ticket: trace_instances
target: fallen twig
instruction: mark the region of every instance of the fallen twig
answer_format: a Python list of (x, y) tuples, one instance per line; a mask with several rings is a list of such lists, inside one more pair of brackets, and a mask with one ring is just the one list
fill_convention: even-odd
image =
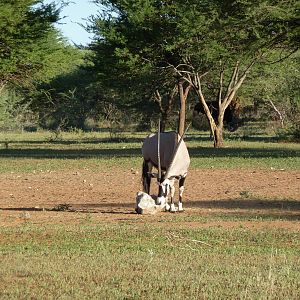
[(211, 244), (206, 243), (206, 242), (194, 239), (191, 239), (176, 235), (173, 233), (168, 233), (175, 238), (183, 240), (192, 242), (202, 244), (206, 246), (213, 247)]

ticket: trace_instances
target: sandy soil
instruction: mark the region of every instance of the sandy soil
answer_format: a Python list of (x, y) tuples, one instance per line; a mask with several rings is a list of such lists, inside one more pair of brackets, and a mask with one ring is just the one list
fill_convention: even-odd
[[(134, 211), (136, 191), (141, 190), (141, 182), (139, 170), (126, 170), (116, 167), (98, 174), (87, 170), (75, 172), (58, 172), (42, 171), (30, 174), (13, 174), (0, 175), (0, 226), (13, 226), (29, 220), (34, 223), (42, 224), (55, 223), (78, 223), (90, 218), (95, 222), (153, 222), (158, 225), (169, 223), (160, 221), (170, 217), (171, 213), (160, 213), (154, 216), (137, 215)], [(223, 226), (227, 227), (244, 226), (253, 228), (266, 227), (277, 227), (300, 230), (300, 171), (260, 170), (227, 170), (211, 169), (209, 170), (190, 170), (186, 183), (184, 211), (180, 226), (194, 227)], [(253, 221), (215, 221), (213, 216), (217, 214), (244, 215)], [(208, 218), (212, 216), (212, 221), (195, 222), (185, 218), (185, 216), (202, 215)], [(153, 181), (152, 194), (156, 193), (156, 185)], [(65, 207), (68, 211), (54, 211)], [(257, 221), (253, 220), (253, 216), (257, 216)]]

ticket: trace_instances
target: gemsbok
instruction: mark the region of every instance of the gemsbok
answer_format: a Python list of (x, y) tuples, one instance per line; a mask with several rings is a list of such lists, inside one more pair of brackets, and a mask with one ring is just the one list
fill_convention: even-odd
[[(159, 205), (167, 211), (176, 212), (177, 210), (174, 203), (175, 188), (174, 184), (177, 179), (179, 182), (179, 192), (178, 211), (183, 211), (183, 199), (184, 185), (190, 163), (190, 157), (186, 145), (181, 137), (175, 132), (158, 132), (158, 133), (147, 136), (142, 146), (143, 162), (142, 174), (143, 188), (144, 192), (148, 194), (150, 193), (151, 178), (157, 178), (157, 183), (159, 187), (158, 194), (156, 201), (156, 205)], [(153, 166), (157, 169), (158, 173), (152, 173)], [(168, 197), (169, 193), (171, 197), (170, 206), (168, 203)]]

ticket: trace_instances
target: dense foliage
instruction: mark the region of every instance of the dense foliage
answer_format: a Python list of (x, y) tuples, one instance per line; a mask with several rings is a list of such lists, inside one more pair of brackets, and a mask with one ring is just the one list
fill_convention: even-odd
[[(126, 86), (140, 92), (147, 91), (148, 99), (157, 99), (158, 92), (163, 91), (168, 106), (174, 105), (169, 96), (178, 82), (183, 82), (193, 87), (194, 92), (203, 106), (211, 127), (212, 132), (222, 138), (224, 111), (236, 97), (238, 91), (251, 70), (257, 65), (268, 64), (270, 58), (278, 61), (289, 56), (297, 50), (299, 39), (297, 16), (297, 1), (280, 2), (268, 1), (187, 1), (131, 1), (115, 0), (111, 1), (99, 0), (94, 2), (104, 5), (106, 9), (104, 13), (94, 18), (90, 29), (94, 31), (97, 38), (91, 46), (95, 54), (93, 59), (95, 71), (102, 69), (100, 76), (109, 78), (108, 84), (126, 82)], [(217, 120), (213, 120), (207, 104), (208, 99), (212, 100), (219, 100), (220, 113)], [(143, 85), (137, 84), (142, 77)], [(160, 109), (162, 117), (166, 110)], [(161, 101), (157, 101), (161, 108)]]
[[(48, 100), (46, 91), (53, 91), (52, 82), (57, 76), (65, 76), (74, 70), (81, 62), (83, 57), (79, 50), (67, 44), (61, 33), (53, 26), (59, 19), (60, 9), (56, 7), (54, 3), (44, 4), (43, 1), (24, 0), (10, 1), (1, 1), (0, 8), (0, 57), (1, 61), (0, 68), (0, 117), (1, 127), (5, 129), (25, 126), (40, 123), (40, 112), (44, 110), (47, 106)], [(64, 92), (68, 90), (69, 86), (65, 85)], [(53, 107), (48, 105), (49, 110), (53, 112)], [(46, 109), (44, 113), (49, 114)]]
[(26, 80), (36, 76), (39, 71), (44, 68), (47, 61), (46, 57), (52, 54), (59, 43), (59, 37), (52, 24), (58, 20), (59, 16), (59, 11), (52, 5), (42, 5), (40, 1), (28, 0), (1, 1), (0, 8), (0, 56), (1, 60), (0, 71), (0, 82), (1, 86), (8, 82), (13, 82), (24, 83)]
[[(87, 30), (94, 33), (94, 39), (86, 49), (70, 46), (53, 25), (60, 19), (61, 8), (54, 3), (46, 4), (42, 1), (30, 0), (5, 0), (0, 3), (0, 124), (2, 128), (37, 126), (50, 129), (95, 128), (101, 124), (115, 131), (122, 130), (129, 124), (136, 124), (137, 128), (149, 130), (159, 117), (163, 119), (163, 127), (176, 129), (176, 123), (186, 115), (191, 120), (194, 104), (201, 102), (212, 132), (222, 137), (224, 121), (222, 114), (232, 101), (238, 100), (244, 109), (244, 120), (261, 117), (278, 119), (281, 127), (293, 125), (296, 132), (299, 112), (299, 45), (299, 3), (294, 0), (283, 1), (213, 0), (170, 1), (96, 0), (99, 5), (99, 12), (90, 17)], [(219, 101), (219, 115), (214, 120), (206, 104), (212, 101)], [(257, 106), (263, 112), (256, 115)]]

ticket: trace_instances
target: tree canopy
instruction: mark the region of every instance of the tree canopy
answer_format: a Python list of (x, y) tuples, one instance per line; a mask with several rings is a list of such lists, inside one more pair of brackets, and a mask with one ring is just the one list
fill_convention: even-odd
[[(196, 0), (184, 1), (180, 0), (166, 1), (151, 0), (147, 1), (115, 0), (98, 0), (94, 2), (105, 6), (106, 10), (103, 14), (93, 18), (91, 28), (97, 36), (91, 48), (96, 54), (94, 58), (95, 66), (102, 60), (103, 66), (109, 60), (108, 74), (104, 66), (102, 72), (117, 80), (124, 79), (144, 78), (145, 87), (149, 81), (153, 92), (163, 86), (172, 89), (175, 82), (180, 78), (193, 87), (203, 106), (211, 125), (212, 132), (218, 129), (222, 136), (223, 116), (225, 110), (233, 99), (255, 63), (264, 63), (270, 59), (281, 60), (297, 50), (299, 45), (298, 2), (294, 0), (284, 1), (264, 0), (266, 1), (234, 0), (225, 1), (217, 0)], [(206, 104), (206, 96), (219, 100), (220, 114), (218, 120), (213, 120)]]
[[(29, 120), (37, 120), (41, 117), (41, 113), (48, 115), (58, 110), (58, 102), (62, 108), (68, 105), (61, 103), (71, 98), (61, 96), (64, 94), (69, 95), (78, 84), (78, 80), (71, 85), (67, 78), (69, 73), (73, 79), (78, 67), (83, 64), (84, 51), (71, 46), (53, 25), (60, 19), (60, 11), (61, 7), (57, 7), (55, 3), (46, 4), (42, 1), (26, 0), (5, 0), (0, 3), (0, 110), (1, 127), (7, 128), (9, 123), (13, 126), (15, 122), (6, 122), (10, 118), (25, 123)], [(63, 89), (57, 82), (58, 78), (64, 85)], [(69, 106), (73, 106), (76, 101), (69, 100)], [(40, 124), (44, 120), (38, 120)], [(47, 96), (51, 95), (51, 99)]]
[[(58, 52), (62, 52), (65, 43), (60, 33), (54, 28), (53, 24), (59, 20), (59, 14), (60, 10), (52, 3), (45, 5), (43, 1), (29, 0), (6, 0), (0, 2), (0, 58), (1, 62), (0, 67), (0, 88), (3, 88), (6, 83), (26, 84), (27, 80), (31, 81), (34, 78), (41, 79), (41, 77), (50, 77), (55, 75), (55, 71), (60, 61)], [(57, 59), (54, 65), (51, 64), (55, 55)]]
[[(185, 0), (94, 0), (99, 5), (99, 12), (90, 17), (87, 30), (94, 32), (94, 38), (87, 49), (79, 49), (67, 43), (54, 25), (60, 18), (61, 8), (54, 3), (46, 4), (41, 0), (5, 0), (0, 2), (0, 110), (7, 109), (20, 113), (21, 103), (26, 111), (31, 110), (41, 124), (65, 124), (66, 128), (84, 126), (87, 117), (111, 119), (115, 123), (118, 115), (118, 124), (130, 117), (134, 122), (147, 125), (139, 128), (147, 129), (161, 117), (163, 130), (171, 121), (174, 129), (175, 120), (179, 120), (178, 132), (183, 132), (186, 112), (196, 104), (201, 105), (215, 139), (215, 145), (222, 145), (222, 140), (225, 110), (238, 98), (250, 102), (254, 95), (263, 102), (267, 102), (280, 112), (285, 102), (299, 103), (297, 85), (299, 65), (298, 53), (299, 41), (299, 3), (295, 0), (280, 1), (268, 0), (259, 1), (241, 0)], [(215, 102), (218, 113), (212, 114), (210, 102)], [(250, 84), (240, 91), (245, 82)]]

